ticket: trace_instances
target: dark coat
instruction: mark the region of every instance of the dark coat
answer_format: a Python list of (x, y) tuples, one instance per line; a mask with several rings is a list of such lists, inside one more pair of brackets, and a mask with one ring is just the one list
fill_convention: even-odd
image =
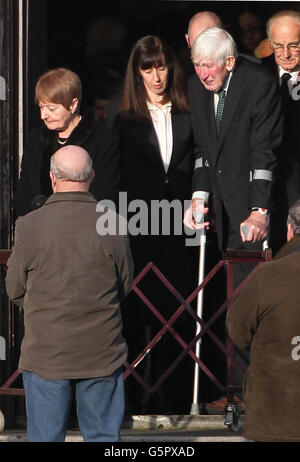
[(270, 201), (272, 185), (271, 181), (260, 179), (249, 181), (255, 170), (259, 170), (272, 172), (276, 165), (276, 156), (274, 151), (281, 141), (281, 124), (280, 103), (277, 84), (271, 73), (262, 66), (245, 59), (239, 58), (233, 72), (227, 93), (221, 126), (221, 134), (218, 139), (216, 130), (213, 92), (207, 91), (196, 74), (189, 79), (189, 92), (193, 129), (197, 146), (198, 167), (195, 171), (193, 179), (193, 191), (200, 190), (213, 193), (218, 238), (220, 249), (224, 249), (223, 234), (227, 225), (223, 221), (222, 211), (224, 206), (228, 217), (230, 226), (237, 236), (236, 249), (243, 248), (239, 231), (240, 223), (248, 217), (252, 207), (270, 208)]
[(172, 114), (173, 148), (170, 164), (166, 174), (161, 158), (158, 140), (151, 119), (134, 120), (120, 113), (115, 123), (120, 136), (122, 173), (121, 189), (128, 192), (129, 200), (140, 199), (147, 201), (168, 198), (184, 200), (190, 199), (191, 191), (191, 181), (194, 165), (194, 141), (189, 113)]
[[(295, 84), (294, 97), (299, 99), (293, 99), (292, 94), (287, 103), (282, 106), (283, 122), (283, 132), (282, 141), (276, 150), (276, 154), (278, 159), (278, 164), (275, 170), (273, 206), (273, 213), (271, 217), (271, 232), (270, 241), (274, 254), (283, 246), (286, 238), (286, 221), (289, 209), (300, 197), (300, 136), (299, 132), (300, 122), (300, 100), (299, 83)], [(279, 75), (278, 68), (273, 55), (262, 59), (263, 64), (271, 69), (279, 85)]]
[(122, 334), (122, 324), (120, 303), (128, 293), (131, 287), (133, 269), (127, 235), (110, 235), (102, 236), (96, 233), (96, 224), (102, 214), (96, 212), (96, 201), (91, 194), (83, 192), (60, 192), (52, 195), (42, 207), (18, 219), (16, 223), (15, 241), (13, 251), (8, 263), (6, 282), (7, 294), (13, 302), (24, 308), (25, 335), (22, 344), (19, 366), (20, 370), (29, 370), (47, 379), (70, 379), (99, 377), (111, 375), (124, 363), (127, 355), (127, 347)]
[[(149, 235), (131, 235), (131, 246), (137, 275), (151, 260), (175, 287), (182, 294), (188, 295), (192, 289), (190, 275), (193, 252), (185, 246), (185, 234), (175, 235), (172, 214), (170, 216), (170, 231), (167, 236), (162, 233), (162, 219), (158, 220), (151, 213), (151, 201), (170, 201), (177, 200), (182, 213), (176, 216), (177, 230), (183, 231), (183, 201), (191, 199), (191, 186), (194, 163), (194, 141), (189, 113), (172, 113), (173, 149), (169, 167), (166, 174), (161, 157), (158, 139), (151, 119), (134, 119), (125, 112), (121, 112), (116, 119), (116, 126), (120, 136), (121, 156), (121, 190), (128, 193), (128, 202), (138, 199), (142, 200), (147, 204), (149, 213), (147, 214)], [(157, 294), (160, 298), (159, 307), (163, 306), (164, 313), (172, 311), (175, 302), (162, 304), (162, 293), (167, 291), (158, 289)], [(159, 220), (157, 235), (151, 235), (151, 225)], [(155, 290), (151, 286), (151, 295)]]
[(299, 344), (300, 340), (300, 237), (294, 237), (281, 252), (281, 258), (272, 261), (259, 266), (250, 276), (248, 282), (234, 303), (227, 316), (227, 326), (230, 337), (241, 348), (250, 351), (250, 365), (246, 373), (244, 388), (244, 396), (246, 408), (244, 426), (244, 435), (247, 439), (259, 441), (300, 441), (300, 402), (299, 398), (300, 366)]
[[(93, 168), (95, 172), (95, 178), (90, 190), (97, 201), (104, 199), (109, 199), (116, 202), (118, 198), (118, 193), (120, 177), (120, 169), (119, 146), (117, 133), (103, 124), (96, 122), (90, 115), (85, 114), (78, 126), (73, 131), (65, 145), (72, 144), (80, 146), (87, 150), (93, 161)], [(30, 131), (26, 140), (25, 150), (22, 158), (20, 178), (17, 184), (14, 200), (16, 212), (18, 216), (23, 215), (36, 208), (39, 196), (43, 196), (45, 201), (52, 193), (49, 175), (50, 161), (51, 155), (62, 146), (57, 143), (56, 131), (49, 130), (44, 124), (35, 128)]]

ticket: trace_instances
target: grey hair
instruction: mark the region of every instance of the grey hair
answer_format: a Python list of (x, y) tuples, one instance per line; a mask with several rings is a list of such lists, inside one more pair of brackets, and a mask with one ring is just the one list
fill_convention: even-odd
[(57, 162), (55, 158), (55, 154), (51, 156), (50, 165), (50, 170), (54, 175), (56, 179), (65, 179), (66, 181), (83, 183), (91, 180), (92, 176), (92, 160), (89, 155), (87, 165), (85, 169), (79, 171), (74, 169), (70, 169), (66, 167), (61, 165)]
[(300, 199), (298, 200), (297, 200), (295, 204), (290, 208), (288, 213), (287, 224), (291, 224), (292, 226), (293, 231), (294, 235), (300, 235)]
[(266, 26), (266, 29), (267, 35), (270, 41), (272, 42), (272, 26), (274, 21), (278, 19), (285, 18), (295, 19), (299, 24), (300, 26), (300, 12), (291, 10), (283, 10), (276, 13), (268, 19)]
[(229, 56), (233, 56), (236, 58), (238, 54), (237, 49), (235, 42), (232, 37), (228, 32), (221, 28), (217, 27), (209, 27), (203, 32), (198, 36), (193, 44), (191, 51), (192, 61), (195, 62), (199, 61), (203, 59), (212, 58), (216, 64), (223, 65)]

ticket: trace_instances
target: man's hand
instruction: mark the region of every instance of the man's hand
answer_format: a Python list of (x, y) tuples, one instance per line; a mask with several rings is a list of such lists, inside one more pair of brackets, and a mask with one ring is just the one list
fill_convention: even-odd
[[(267, 215), (262, 215), (257, 211), (252, 211), (247, 219), (241, 223), (240, 228), (240, 233), (242, 242), (258, 242), (263, 240), (267, 235)], [(242, 231), (243, 229), (246, 230), (245, 235)]]
[(209, 209), (205, 206), (205, 202), (203, 199), (195, 198), (192, 202), (189, 208), (186, 210), (183, 221), (184, 225), (191, 229), (196, 229), (209, 228), (209, 222), (204, 220), (204, 215), (208, 213)]

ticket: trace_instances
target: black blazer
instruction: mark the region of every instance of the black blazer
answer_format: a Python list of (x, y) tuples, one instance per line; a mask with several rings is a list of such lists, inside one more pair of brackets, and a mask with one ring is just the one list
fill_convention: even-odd
[(151, 119), (134, 120), (124, 113), (120, 113), (116, 120), (116, 126), (120, 135), (122, 175), (121, 182), (121, 189), (128, 192), (128, 200), (141, 199), (147, 202), (153, 199), (173, 199), (188, 200), (191, 196), (191, 183), (194, 164), (194, 141), (189, 113), (172, 114), (173, 148), (170, 164), (167, 173), (165, 172), (160, 153), (158, 141)]
[[(93, 168), (95, 172), (95, 178), (90, 190), (96, 200), (107, 199), (117, 202), (120, 177), (120, 155), (118, 134), (112, 129), (104, 125), (93, 120), (91, 115), (85, 114), (79, 124), (74, 130), (65, 145), (70, 144), (78, 145), (87, 150), (93, 161)], [(37, 197), (47, 199), (52, 193), (49, 175), (50, 159), (53, 153), (61, 147), (57, 142), (56, 132), (48, 129), (44, 124), (31, 130), (27, 136), (24, 153), (22, 159), (20, 177), (18, 181), (14, 198), (15, 209), (18, 216), (26, 214), (37, 207)]]
[[(121, 180), (121, 191), (127, 191), (128, 205), (131, 201), (139, 199), (147, 204), (147, 217), (142, 213), (143, 222), (137, 223), (141, 233), (132, 233), (131, 218), (135, 224), (136, 217), (128, 213), (128, 219), (131, 247), (133, 256), (136, 276), (149, 261), (153, 262), (181, 294), (188, 295), (194, 287), (193, 271), (194, 267), (194, 248), (187, 248), (185, 244), (185, 237), (183, 225), (184, 200), (190, 201), (193, 169), (194, 165), (194, 141), (189, 113), (172, 114), (173, 148), (170, 163), (166, 174), (160, 152), (159, 144), (153, 123), (149, 117), (140, 120), (132, 119), (128, 113), (121, 112), (116, 119), (120, 137), (122, 175)], [(159, 294), (158, 306), (163, 307), (163, 313), (168, 316), (173, 312), (173, 299), (168, 297), (167, 291), (157, 282), (157, 278), (146, 278), (142, 285), (153, 302), (153, 293)], [(167, 214), (159, 217), (151, 209), (151, 201), (159, 201), (168, 200), (170, 205)], [(143, 314), (152, 324), (154, 315), (149, 315), (140, 309), (134, 312), (135, 320)], [(133, 299), (130, 303), (130, 310), (124, 311), (126, 317), (132, 310)], [(179, 213), (172, 213), (172, 205)], [(163, 223), (169, 225), (167, 232)], [(174, 201), (171, 206), (170, 201)]]
[[(270, 71), (258, 64), (239, 58), (233, 72), (227, 93), (221, 126), (221, 136), (217, 137), (215, 121), (214, 100), (213, 92), (207, 91), (196, 74), (189, 79), (189, 94), (193, 129), (197, 146), (196, 167), (193, 179), (193, 191), (201, 190), (213, 193), (217, 225), (219, 244), (222, 248), (223, 223), (222, 218), (222, 203), (225, 207), (232, 228), (239, 234), (240, 223), (249, 216), (250, 208), (255, 206), (265, 208), (270, 208), (270, 201), (272, 182), (268, 180), (269, 172), (273, 171), (277, 161), (274, 151), (281, 141), (282, 126), (280, 101), (276, 82)], [(265, 179), (252, 179), (256, 170), (260, 171)]]
[[(284, 125), (282, 141), (276, 152), (277, 152), (279, 162), (276, 171), (276, 189), (280, 195), (286, 193), (286, 199), (287, 209), (293, 205), (300, 197), (300, 136), (299, 132), (300, 122), (300, 82), (294, 86), (294, 90), (288, 103), (282, 107), (284, 121)], [(270, 68), (279, 84), (279, 75), (278, 68), (273, 55), (262, 60), (263, 64)]]
[[(274, 254), (286, 243), (286, 221), (289, 209), (300, 197), (300, 120), (300, 85), (298, 82), (294, 87), (290, 99), (282, 107), (282, 112), (284, 121), (282, 141), (276, 150), (278, 160), (278, 164), (275, 170), (274, 192), (273, 197), (274, 211), (271, 217), (271, 226), (270, 241)], [(278, 67), (275, 61), (274, 54), (262, 59), (262, 63), (270, 69), (279, 85), (279, 74)]]

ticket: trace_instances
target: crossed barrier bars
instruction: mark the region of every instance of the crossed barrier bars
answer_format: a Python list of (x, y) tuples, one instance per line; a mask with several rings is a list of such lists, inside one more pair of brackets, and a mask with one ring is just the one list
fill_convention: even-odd
[[(177, 366), (186, 354), (189, 354), (202, 370), (221, 391), (227, 393), (230, 401), (232, 401), (234, 390), (239, 389), (232, 384), (234, 367), (238, 367), (240, 370), (244, 371), (243, 367), (236, 361), (233, 355), (233, 343), (227, 335), (226, 342), (226, 346), (222, 343), (210, 328), (215, 321), (219, 318), (224, 311), (229, 309), (235, 298), (246, 283), (247, 278), (234, 290), (233, 276), (234, 264), (243, 262), (258, 263), (271, 260), (272, 256), (271, 250), (269, 249), (263, 252), (245, 251), (238, 251), (228, 250), (225, 258), (218, 263), (209, 273), (204, 279), (202, 283), (195, 289), (189, 297), (185, 300), (153, 263), (149, 262), (136, 278), (133, 283), (132, 290), (136, 293), (162, 324), (163, 326), (132, 363), (124, 363), (127, 369), (124, 374), (124, 379), (132, 374), (148, 393), (153, 394), (167, 378)], [(149, 354), (149, 353), (167, 331), (169, 331), (181, 346), (183, 351), (164, 372), (151, 388), (134, 368)], [(226, 300), (222, 305), (206, 323), (198, 317), (195, 311), (190, 304), (197, 296), (200, 291), (204, 288), (220, 269), (225, 266), (227, 270), (227, 296)], [(180, 301), (181, 305), (167, 321), (163, 316), (139, 289), (138, 284), (146, 275), (151, 269), (173, 295)], [(211, 338), (227, 357), (227, 385), (222, 385), (215, 376), (200, 359), (195, 354), (193, 350), (194, 345), (207, 333)], [(201, 327), (200, 331), (188, 345), (172, 326), (185, 309), (190, 313), (190, 314)]]
[[(153, 394), (167, 378), (188, 353), (202, 370), (221, 391), (227, 393), (228, 401), (232, 402), (234, 390), (241, 389), (233, 384), (233, 378), (234, 366), (244, 371), (242, 366), (235, 359), (233, 353), (233, 344), (228, 335), (226, 339), (226, 346), (221, 342), (211, 329), (211, 327), (224, 311), (229, 309), (235, 298), (246, 283), (247, 277), (235, 290), (233, 280), (234, 264), (243, 262), (254, 263), (260, 263), (271, 260), (272, 256), (271, 249), (259, 252), (253, 251), (240, 251), (228, 250), (224, 259), (220, 261), (207, 275), (202, 282), (190, 295), (186, 300), (181, 295), (153, 263), (149, 262), (134, 280), (131, 288), (162, 324), (162, 327), (132, 363), (125, 361), (124, 381), (131, 373), (149, 394)], [(146, 357), (167, 331), (171, 333), (175, 339), (182, 347), (182, 351), (151, 387), (136, 370), (137, 365)], [(226, 300), (207, 322), (202, 321), (190, 304), (222, 267), (226, 268), (227, 289), (226, 287)], [(168, 320), (164, 317), (138, 287), (139, 282), (146, 276), (149, 271), (153, 271), (167, 288), (179, 301), (181, 305)], [(227, 385), (223, 385), (194, 352), (195, 344), (202, 338), (204, 334), (208, 334), (215, 343), (223, 352), (227, 359)], [(175, 330), (173, 324), (186, 309), (194, 319), (201, 327), (200, 332), (187, 344)], [(10, 387), (20, 374), (17, 369), (0, 388), (0, 395), (24, 395), (24, 389)], [(11, 250), (0, 250), (0, 264), (5, 266), (10, 255)]]

